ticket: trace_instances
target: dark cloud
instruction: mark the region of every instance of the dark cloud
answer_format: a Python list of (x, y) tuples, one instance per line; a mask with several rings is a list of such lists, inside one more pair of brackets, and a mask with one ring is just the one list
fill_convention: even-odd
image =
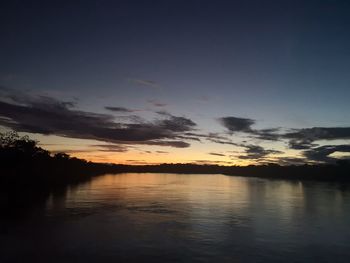
[(213, 139), (209, 139), (211, 142), (219, 144), (223, 144), (236, 146), (240, 146), (241, 145), (236, 143), (229, 141), (231, 140), (227, 140)]
[(350, 145), (324, 145), (326, 146), (321, 146), (304, 151), (303, 154), (308, 160), (313, 161), (326, 163), (330, 163), (334, 162), (339, 159), (335, 158), (329, 156), (336, 152), (350, 153)]
[[(162, 116), (167, 118), (159, 120), (158, 119), (155, 123), (158, 127), (173, 131), (174, 132), (183, 132), (182, 134), (186, 134), (185, 132), (187, 132), (193, 130), (196, 125), (197, 124), (190, 119), (183, 117), (175, 116), (167, 112), (161, 111), (160, 111), (156, 113)], [(185, 138), (187, 136), (181, 136)]]
[(308, 160), (306, 158), (288, 157), (279, 157), (275, 159), (268, 159), (269, 164), (270, 163), (274, 163), (285, 166), (286, 165), (303, 165), (308, 163)]
[(63, 153), (68, 154), (83, 153), (87, 153), (92, 151), (88, 150), (82, 150), (66, 149), (63, 149), (59, 150), (50, 150), (50, 153), (52, 154)]
[(252, 131), (251, 127), (255, 122), (255, 121), (251, 119), (234, 117), (230, 116), (232, 117), (225, 117), (219, 118), (219, 122), (226, 128), (231, 132), (250, 132)]
[(317, 144), (313, 144), (312, 141), (304, 140), (300, 140), (291, 139), (288, 143), (290, 149), (299, 150), (304, 150), (309, 149), (315, 146), (317, 146)]
[(223, 154), (219, 153), (212, 152), (208, 153), (209, 155), (220, 156), (225, 156), (225, 154)]
[(76, 110), (73, 103), (60, 101), (53, 98), (43, 96), (31, 97), (19, 94), (13, 92), (1, 97), (0, 104), (0, 125), (6, 126), (18, 131), (45, 134), (53, 134), (66, 137), (86, 139), (92, 139), (120, 144), (142, 144), (178, 147), (189, 147), (188, 143), (182, 141), (174, 140), (183, 133), (193, 130), (196, 125), (193, 121), (187, 118), (174, 116), (170, 114), (162, 115), (163, 119), (157, 120), (153, 122), (123, 123), (117, 123), (112, 115), (95, 113)]
[(281, 128), (269, 128), (269, 129), (251, 130), (250, 133), (254, 135), (255, 138), (263, 140), (276, 141), (280, 139), (280, 134), (278, 133), (280, 129)]
[(31, 95), (26, 92), (19, 90), (15, 90), (0, 86), (0, 101), (5, 102), (16, 105), (20, 105), (24, 106), (27, 105), (31, 105), (37, 108), (49, 107), (60, 108), (72, 108), (76, 106), (76, 101), (60, 101), (46, 95), (41, 94), (35, 96)]
[(179, 117), (171, 115), (169, 115), (167, 119), (160, 120), (156, 122), (157, 126), (164, 129), (173, 131), (174, 132), (185, 132), (193, 129), (196, 125), (193, 121), (187, 118), (183, 117)]
[[(177, 148), (186, 148), (190, 146), (190, 144), (186, 142), (182, 141), (172, 140), (173, 141), (167, 140), (151, 140), (153, 141), (137, 142), (137, 144), (149, 145), (166, 146)], [(119, 142), (122, 143), (130, 144), (130, 142)]]
[(309, 149), (317, 145), (312, 142), (320, 140), (331, 140), (346, 139), (350, 139), (350, 127), (315, 127), (311, 128), (297, 129), (291, 132), (285, 133), (282, 137), (289, 140), (289, 147), (293, 149), (301, 150), (305, 149)]
[(286, 138), (315, 141), (318, 140), (325, 140), (346, 139), (350, 139), (350, 127), (314, 127), (312, 128), (308, 128), (296, 130), (293, 132), (287, 133), (283, 136)]
[[(350, 127), (318, 127), (299, 129), (295, 129), (289, 132), (281, 133), (279, 128), (266, 129), (256, 130), (251, 127), (255, 122), (254, 120), (234, 117), (225, 117), (220, 119), (221, 124), (231, 132), (242, 132), (247, 134), (254, 138), (265, 140), (287, 140), (290, 149), (300, 150), (304, 150), (302, 153), (305, 158), (279, 158), (273, 161), (282, 164), (302, 164), (310, 162), (322, 162), (327, 163), (334, 162), (338, 159), (329, 156), (335, 152), (350, 152), (350, 145), (335, 145), (321, 146), (317, 147), (316, 141), (323, 140), (346, 140), (350, 139)], [(271, 160), (265, 157), (270, 154), (275, 154), (280, 153), (279, 151), (267, 150), (260, 146), (254, 145), (235, 144), (226, 139), (214, 139), (216, 138), (210, 140), (215, 143), (226, 144), (230, 144), (247, 148), (246, 149), (246, 155), (239, 156), (240, 159), (261, 159), (269, 161)]]
[(218, 133), (211, 133), (205, 134), (190, 132), (186, 132), (182, 135), (177, 137), (177, 138), (187, 140), (192, 140), (196, 141), (201, 142), (204, 140), (208, 141), (209, 142), (220, 144), (224, 144), (236, 146), (240, 146), (240, 144), (232, 142), (228, 137), (226, 133), (226, 136), (221, 135)]
[[(227, 129), (232, 133), (239, 132), (245, 133), (256, 139), (275, 141), (283, 139), (284, 140), (288, 140), (289, 147), (292, 149), (301, 150), (309, 149), (316, 146), (318, 145), (313, 142), (321, 140), (329, 140), (350, 139), (350, 127), (315, 127), (311, 128), (295, 129), (291, 131), (282, 133), (280, 132), (280, 128), (258, 129), (252, 129), (252, 125), (256, 123), (255, 120), (251, 119), (234, 117), (223, 117), (219, 119), (220, 123)], [(219, 140), (215, 139), (212, 141), (225, 144), (225, 140)], [(230, 144), (229, 142), (226, 144)]]
[(246, 148), (245, 153), (246, 151), (246, 155), (242, 156), (239, 156), (240, 159), (260, 159), (270, 154), (276, 154), (281, 153), (280, 151), (272, 150), (268, 150), (263, 148), (263, 147), (256, 145), (243, 145), (241, 146)]
[(215, 140), (219, 140), (228, 141), (228, 139), (227, 138), (216, 133), (201, 134), (199, 133), (188, 132), (184, 133), (184, 138), (192, 140), (199, 141), (201, 142), (202, 139), (206, 139), (208, 141), (215, 142)]
[(141, 124), (145, 122), (145, 120), (139, 116), (137, 115), (126, 115), (121, 116), (114, 116), (114, 120), (117, 121), (119, 121), (123, 123), (137, 123)]
[(200, 138), (198, 138), (194, 136), (182, 135), (184, 136), (180, 135), (176, 137), (179, 139), (190, 140), (201, 142)]
[(230, 116), (231, 117), (225, 117), (219, 118), (219, 122), (229, 131), (233, 133), (237, 132), (241, 132), (246, 133), (250, 135), (252, 135), (256, 138), (264, 140), (272, 140), (274, 141), (279, 139), (280, 135), (278, 134), (279, 128), (273, 128), (257, 130), (252, 128), (251, 126), (255, 124), (257, 122), (255, 120), (246, 118), (242, 118)]
[(127, 152), (129, 147), (123, 145), (113, 144), (100, 144), (96, 145), (90, 145), (93, 147), (102, 148), (98, 150), (100, 151), (103, 152)]
[(221, 135), (218, 133), (211, 133), (205, 134), (191, 133), (189, 132), (184, 134), (187, 136), (192, 136), (193, 138), (204, 139), (210, 142), (216, 143), (219, 144), (226, 144), (235, 146), (239, 146), (239, 144), (233, 142), (226, 136)]
[(131, 113), (135, 111), (135, 110), (130, 109), (122, 107), (117, 107), (107, 106), (104, 108), (110, 111), (124, 113)]
[(204, 165), (202, 164), (207, 165), (228, 165), (233, 163), (231, 161), (227, 161), (211, 160), (192, 160), (192, 163), (195, 164)]

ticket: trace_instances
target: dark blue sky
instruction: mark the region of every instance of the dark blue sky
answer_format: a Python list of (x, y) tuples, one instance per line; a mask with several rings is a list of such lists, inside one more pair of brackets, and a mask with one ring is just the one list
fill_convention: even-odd
[[(27, 98), (45, 95), (59, 101), (75, 101), (75, 110), (93, 113), (120, 115), (120, 111), (110, 112), (105, 106), (129, 108), (123, 115), (135, 115), (147, 122), (160, 118), (156, 111), (165, 111), (172, 115), (185, 117), (196, 123), (195, 132), (203, 134), (213, 133), (224, 134), (228, 128), (220, 123), (220, 118), (231, 117), (254, 120), (254, 129), (281, 128), (280, 135), (293, 128), (297, 129), (319, 127), (348, 127), (350, 107), (348, 100), (350, 96), (350, 1), (2, 1), (0, 15), (0, 30), (1, 34), (0, 51), (0, 85), (6, 91), (3, 100), (8, 101), (10, 90)], [(276, 149), (292, 156), (305, 156), (305, 152), (290, 153), (290, 138), (280, 138), (273, 142), (255, 138), (257, 134), (244, 134), (240, 131), (234, 131), (235, 135), (227, 135), (229, 140), (243, 145), (236, 145), (237, 151), (249, 154), (248, 143)], [(207, 142), (197, 145), (195, 140), (187, 151), (191, 151), (202, 159), (207, 152), (203, 145), (210, 144), (210, 151), (224, 153), (226, 161), (237, 158), (227, 153), (233, 145)], [(88, 138), (53, 129), (49, 134), (82, 139)], [(37, 132), (41, 130), (15, 127), (5, 123), (2, 125), (26, 132)], [(3, 116), (13, 120), (20, 121), (13, 112)], [(106, 142), (110, 140), (93, 135), (89, 137)], [(185, 161), (193, 161), (189, 158), (168, 157)], [(347, 143), (347, 136), (334, 139), (342, 139), (341, 144)], [(113, 143), (120, 145), (120, 140), (114, 138)], [(319, 142), (318, 148), (330, 142)], [(155, 139), (163, 140), (170, 137), (164, 136)], [(169, 154), (178, 149), (169, 148)], [(122, 122), (119, 116), (114, 122)], [(28, 107), (35, 107), (26, 101)], [(130, 122), (130, 116), (123, 119)]]

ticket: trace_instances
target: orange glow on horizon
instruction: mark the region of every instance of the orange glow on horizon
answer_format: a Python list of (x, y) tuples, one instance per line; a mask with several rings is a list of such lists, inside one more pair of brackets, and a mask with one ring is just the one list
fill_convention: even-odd
[(148, 155), (137, 153), (118, 153), (120, 154), (112, 153), (108, 154), (108, 153), (101, 154), (100, 152), (72, 152), (70, 155), (73, 157), (84, 159), (88, 161), (102, 163), (126, 164), (127, 165), (155, 165), (167, 163), (183, 163), (200, 164), (206, 165), (215, 164), (225, 166), (245, 166), (254, 164), (258, 163), (247, 160), (241, 159), (233, 160), (227, 157), (223, 157), (219, 159), (216, 157), (206, 156), (205, 160), (202, 155), (189, 155), (191, 154), (182, 155), (172, 154), (170, 153), (166, 155), (152, 154), (146, 154)]
[[(51, 135), (47, 136), (38, 134), (27, 134), (32, 138), (39, 141), (39, 146), (53, 153), (58, 152), (65, 152), (71, 156), (93, 162), (102, 163), (108, 163), (132, 165), (154, 165), (166, 163), (174, 163), (211, 164), (225, 166), (237, 166), (258, 165), (262, 163), (257, 160), (238, 158), (244, 154), (244, 149), (242, 149), (228, 145), (219, 145), (211, 143), (201, 143), (193, 142), (189, 148), (181, 148), (141, 145), (121, 145), (126, 147), (126, 151), (106, 151), (106, 149), (100, 148), (99, 145), (107, 144), (99, 141), (78, 139), (57, 136)], [(284, 145), (279, 145), (276, 149), (283, 151), (283, 154), (271, 155), (268, 159), (274, 162), (281, 157), (299, 157), (296, 151), (287, 149), (283, 149)], [(209, 154), (212, 152), (220, 153), (224, 156)]]

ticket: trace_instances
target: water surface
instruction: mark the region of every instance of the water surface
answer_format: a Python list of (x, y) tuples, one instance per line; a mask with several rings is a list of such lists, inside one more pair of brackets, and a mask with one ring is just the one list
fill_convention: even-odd
[(18, 219), (3, 221), (0, 234), (0, 262), (122, 262), (191, 262), (350, 262), (350, 189), (340, 185), (318, 182), (304, 182), (247, 178), (221, 175), (145, 174), (129, 174), (99, 176), (90, 181), (49, 197), (44, 205), (31, 208), (31, 212)]

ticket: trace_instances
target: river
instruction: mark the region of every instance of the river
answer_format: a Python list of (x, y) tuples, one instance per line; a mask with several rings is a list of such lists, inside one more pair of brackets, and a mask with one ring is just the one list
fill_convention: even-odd
[(96, 177), (89, 181), (67, 189), (63, 193), (50, 195), (43, 205), (32, 208), (30, 213), (2, 224), (0, 235), (0, 262), (207, 262), (350, 262), (350, 187), (323, 182), (274, 180), (228, 176), (217, 174), (177, 174), (129, 173)]

